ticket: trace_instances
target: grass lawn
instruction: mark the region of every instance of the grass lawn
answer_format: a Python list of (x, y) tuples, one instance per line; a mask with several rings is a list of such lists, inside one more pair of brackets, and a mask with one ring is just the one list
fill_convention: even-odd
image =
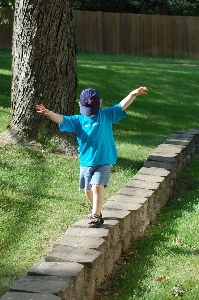
[[(198, 128), (199, 107), (198, 96), (198, 90), (199, 74), (198, 70), (199, 60), (195, 59), (175, 59), (88, 54), (81, 53), (77, 55), (77, 73), (79, 81), (77, 95), (86, 87), (96, 87), (100, 92), (104, 107), (116, 104), (120, 101), (132, 90), (140, 86), (147, 86), (149, 90), (148, 94), (138, 97), (127, 111), (127, 118), (113, 125), (118, 151), (118, 164), (112, 167), (110, 184), (106, 191), (105, 198), (107, 199), (118, 191), (142, 166), (148, 155), (171, 134), (183, 129)], [(1, 237), (0, 296), (4, 294), (19, 277), (25, 275), (27, 270), (36, 262), (42, 260), (47, 253), (52, 247), (53, 243), (62, 233), (68, 227), (88, 213), (88, 204), (83, 194), (78, 191), (78, 180), (79, 170), (77, 158), (70, 159), (48, 150), (41, 152), (25, 148), (0, 145), (0, 223)], [(4, 131), (10, 120), (11, 55), (11, 51), (0, 51), (0, 132)], [(155, 235), (162, 237), (162, 228), (154, 225), (158, 232), (150, 233), (149, 237)], [(142, 298), (142, 293), (138, 287), (139, 293), (136, 299), (160, 299), (159, 294), (151, 298)], [(146, 264), (150, 267), (148, 272), (154, 272), (154, 278), (160, 273), (152, 268), (154, 264)], [(139, 239), (132, 247), (142, 248), (142, 239)], [(155, 261), (155, 255), (158, 251), (151, 244), (151, 251)], [(140, 267), (143, 271), (141, 278), (145, 278), (144, 262)], [(126, 299), (131, 299), (133, 293), (128, 290)], [(168, 280), (162, 280), (159, 284), (167, 284)], [(78, 113), (78, 96), (75, 111)], [(186, 217), (182, 214), (181, 219), (187, 222)], [(198, 200), (194, 199), (195, 206)], [(198, 258), (197, 251), (194, 257)], [(140, 279), (134, 280), (138, 283)], [(163, 244), (159, 243), (158, 248)]]
[(198, 272), (199, 250), (199, 242), (198, 238), (199, 234), (199, 199), (198, 195), (199, 189), (199, 154), (197, 159), (190, 167), (186, 168), (176, 184), (173, 195), (169, 202), (161, 211), (159, 218), (151, 224), (149, 229), (146, 230), (145, 235), (132, 243), (130, 248), (117, 264), (114, 272), (106, 282), (98, 288), (95, 299), (106, 300), (171, 300), (175, 298), (187, 300), (195, 300), (199, 299), (199, 276)]

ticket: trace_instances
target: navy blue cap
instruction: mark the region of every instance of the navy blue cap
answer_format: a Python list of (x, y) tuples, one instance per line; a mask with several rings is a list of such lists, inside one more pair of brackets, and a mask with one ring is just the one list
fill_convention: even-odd
[(100, 96), (97, 90), (92, 88), (88, 88), (84, 90), (83, 90), (80, 95), (80, 112), (81, 114), (89, 116), (90, 115), (94, 115), (98, 114), (100, 107)]

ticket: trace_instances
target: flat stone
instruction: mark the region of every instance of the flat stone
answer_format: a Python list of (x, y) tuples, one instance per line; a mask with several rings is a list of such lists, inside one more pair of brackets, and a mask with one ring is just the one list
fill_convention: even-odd
[[(130, 213), (131, 220), (130, 227), (131, 229), (140, 225), (140, 224), (143, 220), (143, 217), (145, 220), (145, 216), (147, 213), (147, 204), (146, 206), (142, 204), (138, 203), (134, 203), (133, 201), (128, 201), (124, 202), (118, 201), (112, 201), (108, 200), (105, 204), (104, 207), (107, 209), (123, 210), (128, 210), (132, 213)], [(146, 205), (147, 203), (147, 198), (146, 200)]]
[(142, 205), (138, 203), (128, 202), (125, 203), (125, 205), (120, 201), (113, 201), (109, 200), (104, 204), (104, 208), (109, 208), (117, 210), (124, 210), (135, 211), (140, 209)]
[(138, 196), (138, 197), (142, 196), (147, 198), (148, 197), (152, 196), (153, 192), (153, 190), (145, 189), (143, 189), (132, 187), (131, 182), (132, 184), (131, 180), (128, 182), (127, 182), (126, 186), (120, 189), (116, 195), (111, 196), (110, 200), (111, 199), (115, 199), (118, 198), (118, 200), (121, 196), (121, 195)]
[(137, 174), (133, 176), (134, 181), (135, 180), (138, 180), (150, 182), (154, 182), (161, 183), (165, 181), (165, 178), (157, 175), (156, 176), (152, 175), (143, 174), (137, 173)]
[(190, 140), (178, 139), (170, 138), (168, 139), (167, 139), (163, 142), (166, 144), (179, 145), (188, 146), (190, 144)]
[[(129, 203), (136, 204), (134, 203), (143, 204), (146, 202), (147, 202), (148, 198), (143, 195), (139, 194), (141, 195), (133, 194), (131, 195), (129, 191), (129, 194), (127, 193), (115, 195), (110, 197), (106, 203), (110, 201), (113, 201), (117, 203), (122, 203), (120, 204), (124, 206), (124, 210), (125, 209), (126, 203)], [(132, 188), (125, 188), (125, 190), (129, 190)], [(103, 206), (106, 207), (106, 204)]]
[(170, 145), (167, 146), (169, 147), (159, 148), (158, 148), (152, 153), (148, 156), (147, 160), (156, 160), (165, 162), (169, 162), (173, 164), (175, 164), (180, 163), (182, 159), (182, 155), (181, 151), (178, 153), (175, 152), (177, 151), (168, 151), (170, 147)]
[(120, 232), (121, 236), (123, 236), (127, 233), (129, 232), (130, 228), (131, 221), (130, 212), (126, 210), (120, 210), (105, 209), (103, 206), (102, 211), (103, 217), (105, 224), (107, 220), (112, 220), (110, 219), (117, 220), (118, 220), (119, 228), (120, 228)]
[(90, 228), (86, 228), (73, 227), (69, 228), (65, 231), (64, 235), (68, 235), (77, 236), (82, 237), (80, 236), (97, 237), (108, 238), (109, 234), (109, 231), (107, 229), (103, 228), (92, 228), (92, 231)]
[(169, 170), (167, 170), (163, 168), (150, 167), (150, 168), (143, 167), (137, 172), (140, 174), (144, 174), (156, 176), (166, 177), (170, 176), (170, 174)]
[(12, 292), (7, 292), (7, 293), (3, 295), (0, 299), (3, 300), (60, 300), (61, 298), (50, 294), (46, 294), (30, 293)]
[[(154, 182), (148, 182), (140, 180), (136, 180), (132, 179), (127, 182), (126, 186), (130, 186), (130, 187), (143, 189), (154, 190), (158, 189), (160, 185), (160, 183)], [(143, 165), (145, 166), (145, 164), (149, 163), (150, 165), (154, 163), (157, 163), (162, 164), (158, 162), (147, 162)]]
[(118, 241), (121, 234), (120, 231), (119, 221), (118, 220), (110, 219), (106, 219), (106, 220), (103, 225), (103, 226), (109, 230), (110, 234), (110, 247), (114, 246)]
[(88, 216), (87, 217), (79, 220), (75, 223), (72, 225), (72, 227), (77, 228), (84, 228), (91, 229), (89, 228), (88, 227), (88, 223), (90, 219)]
[(75, 262), (37, 262), (28, 270), (27, 274), (30, 276), (44, 276), (42, 275), (50, 276), (69, 277), (74, 277), (78, 275), (80, 274), (78, 273), (83, 273), (83, 270), (84, 268), (82, 264), (79, 264)]
[(164, 156), (159, 154), (159, 155), (155, 153), (151, 154), (147, 157), (147, 160), (156, 161), (167, 162), (171, 163), (175, 163), (177, 161), (176, 157), (177, 159), (177, 154), (173, 154), (172, 156), (168, 154), (169, 155), (164, 155)]
[(166, 181), (166, 178), (160, 176), (156, 176), (143, 174), (137, 173), (133, 178), (133, 180), (138, 180), (152, 184), (152, 183), (156, 183), (159, 184), (158, 191), (161, 192), (163, 191), (161, 190), (164, 190), (169, 183), (167, 179)]
[(51, 262), (49, 261), (56, 262), (68, 262), (66, 261), (77, 262), (83, 264), (85, 272), (84, 271), (85, 288), (86, 286), (85, 291), (87, 298), (88, 299), (93, 299), (94, 293), (95, 293), (95, 289), (96, 279), (101, 283), (104, 279), (104, 269), (102, 265), (102, 261), (103, 255), (99, 252), (95, 250), (89, 249), (77, 248), (61, 246), (58, 246), (54, 248), (46, 255), (45, 260), (46, 261)]
[(186, 133), (195, 134), (193, 135), (199, 134), (199, 129), (190, 129), (186, 131), (179, 131), (179, 133), (183, 132)]
[[(104, 223), (101, 228), (103, 228), (108, 230), (109, 232), (109, 245), (107, 246), (111, 247), (112, 244), (116, 242), (116, 241), (119, 237), (119, 222), (117, 220), (113, 220), (107, 219)], [(82, 228), (87, 227), (87, 224), (85, 225), (84, 219), (82, 219), (74, 224), (73, 227), (78, 228), (78, 227)], [(90, 228), (86, 228), (91, 231), (94, 229)], [(101, 229), (100, 228), (96, 228), (99, 229)]]
[(72, 280), (71, 287), (71, 294), (73, 294), (73, 297), (76, 298), (81, 294), (83, 289), (84, 289), (84, 265), (73, 262), (39, 262), (35, 264), (28, 270), (27, 274), (30, 276), (56, 276), (60, 277), (69, 278)]
[[(76, 227), (72, 227), (67, 229), (64, 234), (63, 236), (67, 236), (67, 238), (71, 238), (71, 236), (80, 237), (100, 238), (102, 238), (106, 241), (107, 247), (109, 250), (110, 243), (110, 239), (111, 239), (109, 230), (104, 228), (95, 228), (79, 227), (78, 226)], [(75, 224), (72, 226), (76, 226), (76, 223)], [(80, 223), (78, 222), (77, 222), (78, 224)]]
[(94, 249), (101, 252), (107, 252), (108, 250), (108, 246), (106, 240), (100, 237), (86, 236), (87, 237), (80, 236), (82, 237), (76, 236), (71, 236), (63, 235), (54, 243), (54, 247), (59, 246), (64, 246), (78, 248), (90, 249)]
[(181, 133), (171, 134), (170, 137), (171, 138), (183, 139), (192, 141), (194, 136), (194, 134), (192, 133), (185, 132), (187, 133)]
[[(187, 155), (189, 147), (189, 144), (188, 146), (179, 144), (175, 143), (177, 144), (165, 143), (165, 146), (166, 144), (169, 148), (168, 147), (168, 152), (169, 150), (174, 151), (176, 152), (177, 150), (176, 151), (177, 147), (179, 149), (179, 153), (182, 153), (180, 154), (182, 158), (186, 155)], [(168, 153), (170, 153), (169, 151)]]
[[(146, 197), (134, 195), (116, 195), (111, 197), (108, 201), (108, 208), (112, 207), (116, 208), (120, 207), (120, 203), (125, 209), (130, 208), (132, 208), (132, 204), (139, 204), (142, 208), (144, 212), (143, 214), (145, 222), (146, 218), (149, 218), (149, 211), (152, 207), (153, 209), (153, 204), (155, 203), (157, 198), (160, 198), (154, 193), (155, 194), (151, 197)], [(132, 227), (132, 220), (131, 222), (132, 216), (132, 209), (128, 209), (131, 211), (130, 228)], [(127, 232), (123, 231), (123, 236)], [(105, 203), (105, 207), (106, 209), (106, 205)], [(129, 208), (129, 204), (131, 205)], [(119, 205), (118, 203), (119, 201)]]
[[(109, 231), (109, 243), (108, 247), (110, 247), (116, 242), (119, 237), (120, 232), (119, 229), (119, 221), (115, 219), (116, 220), (106, 219), (106, 220), (102, 226), (100, 227)], [(85, 224), (84, 219), (82, 219), (74, 224), (73, 227), (76, 228), (80, 227), (81, 228), (86, 228), (91, 231), (92, 230), (94, 230), (91, 228), (87, 228), (87, 224)], [(96, 228), (99, 229), (101, 228)]]
[(70, 295), (70, 287), (72, 280), (67, 278), (60, 277), (54, 276), (26, 276), (20, 278), (10, 287), (10, 291), (13, 292), (25, 292), (47, 294), (52, 294), (58, 296), (62, 296), (64, 292), (65, 295), (67, 291), (68, 290), (69, 297)]
[[(108, 219), (112, 219), (121, 220), (125, 218), (128, 219), (130, 213), (128, 213), (130, 212), (126, 210), (125, 212), (125, 210), (121, 211), (111, 210), (107, 210), (102, 208), (103, 217), (105, 220)], [(120, 195), (116, 195), (116, 197), (118, 196)]]
[(171, 163), (164, 162), (154, 161), (146, 161), (143, 166), (149, 168), (154, 167), (159, 168), (163, 168), (167, 170), (172, 170), (173, 167)]
[(168, 144), (164, 143), (166, 144), (161, 144), (157, 147), (155, 151), (157, 152), (160, 151), (161, 153), (164, 152), (172, 154), (173, 153), (179, 154), (185, 147), (186, 149), (186, 146), (172, 145)]
[[(92, 230), (92, 232), (94, 228), (88, 228), (88, 222), (90, 221), (90, 217), (86, 217), (88, 218), (84, 218), (78, 221), (71, 226), (74, 228), (79, 228), (84, 229), (90, 231)], [(106, 229), (106, 228), (103, 223), (102, 226), (100, 228), (96, 228), (96, 231), (94, 232), (98, 233), (98, 230), (101, 229)], [(95, 236), (93, 235), (95, 234), (91, 233), (92, 236)], [(97, 235), (98, 237), (98, 234)]]
[(46, 255), (45, 260), (45, 261), (50, 262), (75, 262), (83, 264), (92, 264), (101, 254), (101, 253), (91, 249), (76, 248), (70, 247), (58, 246), (54, 248)]

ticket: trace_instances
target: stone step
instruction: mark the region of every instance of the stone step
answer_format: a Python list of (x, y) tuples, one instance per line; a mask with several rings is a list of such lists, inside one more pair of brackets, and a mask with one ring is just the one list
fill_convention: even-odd
[(12, 292), (7, 292), (7, 293), (3, 295), (0, 299), (1, 300), (60, 300), (61, 298), (50, 294), (46, 294), (30, 293)]

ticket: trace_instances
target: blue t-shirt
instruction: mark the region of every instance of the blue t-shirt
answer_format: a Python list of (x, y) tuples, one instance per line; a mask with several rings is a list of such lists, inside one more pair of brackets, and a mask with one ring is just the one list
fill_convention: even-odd
[(79, 158), (80, 166), (84, 167), (89, 166), (95, 166), (107, 164), (115, 164), (117, 157), (117, 151), (114, 139), (112, 128), (112, 124), (120, 120), (126, 116), (126, 112), (122, 110), (121, 105), (117, 103), (117, 105), (107, 108), (100, 110), (98, 114), (91, 118), (85, 115), (63, 116), (63, 122), (59, 127), (61, 131), (74, 132), (77, 136), (78, 146), (78, 150), (80, 154)]

